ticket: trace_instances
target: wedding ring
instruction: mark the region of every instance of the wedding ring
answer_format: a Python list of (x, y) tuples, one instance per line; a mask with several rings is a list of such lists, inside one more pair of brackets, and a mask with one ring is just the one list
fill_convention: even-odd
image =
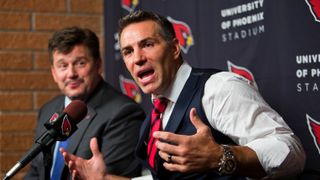
[(173, 161), (172, 160), (172, 156), (171, 153), (168, 157), (168, 163), (172, 163)]

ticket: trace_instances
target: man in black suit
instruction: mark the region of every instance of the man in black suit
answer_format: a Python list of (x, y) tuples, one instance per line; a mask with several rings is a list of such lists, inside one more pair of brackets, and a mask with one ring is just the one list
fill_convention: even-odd
[[(99, 41), (95, 33), (88, 29), (76, 27), (71, 27), (60, 30), (54, 33), (48, 44), (52, 75), (63, 95), (58, 96), (47, 103), (39, 110), (38, 123), (36, 130), (36, 138), (45, 131), (43, 124), (48, 121), (55, 112), (60, 112), (73, 100), (78, 99), (82, 100), (87, 104), (88, 112), (87, 116), (78, 125), (78, 129), (70, 138), (66, 149), (70, 152), (84, 158), (90, 158), (92, 154), (89, 146), (89, 142), (92, 137), (96, 137), (98, 141), (100, 151), (102, 152), (104, 161), (109, 171), (115, 174), (130, 177), (140, 176), (141, 168), (134, 156), (134, 148), (138, 140), (139, 129), (145, 116), (143, 111), (138, 104), (126, 96), (117, 91), (107, 83), (103, 79), (101, 75), (102, 71), (102, 63), (99, 48)], [(49, 179), (52, 163), (55, 162), (54, 146), (40, 154), (32, 161), (31, 166), (24, 179)], [(68, 168), (64, 167), (58, 179), (66, 179), (69, 175)]]
[[(166, 18), (151, 12), (137, 11), (129, 14), (120, 20), (119, 40), (121, 53), (125, 64), (134, 79), (144, 93), (151, 94), (154, 101), (155, 110), (146, 119), (141, 127), (140, 136), (136, 151), (137, 157), (143, 165), (150, 170), (154, 179), (245, 179), (246, 177), (258, 179), (278, 179), (294, 177), (303, 170), (305, 159), (304, 151), (299, 139), (286, 124), (280, 115), (267, 104), (257, 90), (248, 80), (241, 76), (230, 72), (224, 72), (213, 69), (200, 69), (191, 67), (182, 57), (181, 50), (172, 25)], [(101, 162), (100, 154), (93, 138), (92, 145), (93, 157), (87, 161), (61, 150), (74, 177), (88, 179), (94, 175), (96, 179), (120, 179), (124, 177), (116, 177), (107, 171)], [(155, 125), (160, 121), (160, 125)]]

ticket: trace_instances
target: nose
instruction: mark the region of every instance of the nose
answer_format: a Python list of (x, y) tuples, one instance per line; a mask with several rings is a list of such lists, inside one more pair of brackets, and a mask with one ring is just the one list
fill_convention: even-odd
[(143, 65), (146, 60), (146, 57), (144, 53), (141, 49), (136, 49), (134, 52), (133, 62), (137, 65), (141, 66), (142, 65)]
[(77, 77), (77, 73), (76, 68), (72, 65), (68, 67), (68, 78), (69, 78), (73, 79)]

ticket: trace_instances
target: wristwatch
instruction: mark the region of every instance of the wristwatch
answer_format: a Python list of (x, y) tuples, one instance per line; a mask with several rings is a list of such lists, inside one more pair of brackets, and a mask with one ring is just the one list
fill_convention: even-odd
[(237, 168), (237, 163), (234, 155), (232, 151), (231, 150), (230, 146), (226, 145), (222, 145), (223, 149), (223, 155), (220, 159), (218, 171), (219, 175), (229, 175), (235, 172), (236, 168)]

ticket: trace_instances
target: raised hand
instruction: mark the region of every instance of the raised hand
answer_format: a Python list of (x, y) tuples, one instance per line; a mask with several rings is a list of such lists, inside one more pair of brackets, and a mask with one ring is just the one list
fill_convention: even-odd
[(107, 169), (103, 159), (103, 156), (99, 150), (98, 144), (96, 138), (92, 138), (90, 142), (90, 148), (91, 150), (93, 155), (91, 159), (86, 160), (80, 157), (71, 154), (67, 152), (62, 148), (60, 150), (64, 158), (66, 164), (69, 168), (70, 172), (72, 175), (72, 179), (77, 180), (104, 180), (107, 175)]
[[(168, 132), (158, 131), (153, 134), (155, 138), (160, 139), (164, 141), (157, 141), (157, 146), (159, 150), (159, 154), (166, 162), (163, 164), (165, 168), (171, 171), (188, 172), (200, 172), (212, 170), (217, 169), (219, 160), (223, 153), (222, 147), (218, 144), (217, 144), (212, 136), (210, 128), (203, 123), (197, 114), (195, 108), (192, 108), (190, 112), (190, 119), (192, 123), (195, 127), (197, 131), (195, 135), (180, 135)], [(166, 143), (167, 141), (176, 145)]]

